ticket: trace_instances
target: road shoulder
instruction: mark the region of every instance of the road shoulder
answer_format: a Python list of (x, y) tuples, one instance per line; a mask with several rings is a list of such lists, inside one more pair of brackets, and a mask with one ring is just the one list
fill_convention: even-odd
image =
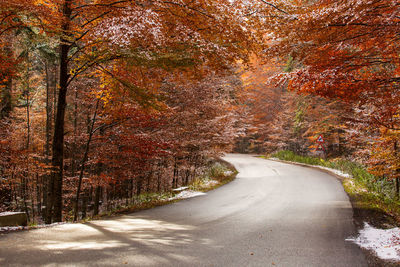
[[(388, 229), (400, 226), (400, 225), (394, 217), (387, 213), (377, 208), (371, 208), (360, 205), (360, 199), (354, 194), (349, 193), (345, 189), (345, 191), (348, 196), (352, 206), (353, 210), (353, 222), (358, 233), (363, 227), (364, 229), (364, 224), (367, 223), (372, 226), (376, 228), (383, 229)], [(378, 257), (373, 251), (362, 248), (364, 254), (368, 263), (372, 267), (396, 267), (400, 266), (400, 262), (391, 261), (389, 260), (384, 260)], [(335, 177), (342, 182), (342, 186), (349, 178), (339, 175), (335, 172), (326, 168), (322, 168), (319, 166), (310, 165), (303, 163), (288, 161), (277, 159), (270, 159), (266, 158), (266, 160), (270, 160), (288, 164), (295, 165), (318, 170), (322, 172), (327, 173)], [(344, 189), (346, 188), (344, 185)]]

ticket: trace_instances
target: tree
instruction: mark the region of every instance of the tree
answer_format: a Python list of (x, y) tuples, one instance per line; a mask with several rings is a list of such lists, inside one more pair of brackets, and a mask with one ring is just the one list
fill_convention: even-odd
[[(65, 111), (68, 89), (73, 81), (82, 73), (92, 68), (103, 68), (102, 64), (118, 59), (127, 58), (132, 64), (156, 67), (170, 68), (188, 64), (192, 65), (200, 60), (211, 66), (223, 66), (236, 59), (240, 56), (240, 52), (245, 50), (247, 46), (246, 33), (238, 22), (232, 19), (232, 14), (235, 10), (234, 4), (230, 4), (231, 10), (217, 1), (206, 1), (197, 3), (150, 1), (141, 2), (121, 1), (91, 1), (65, 0), (50, 4), (44, 3), (39, 5), (47, 5), (56, 6), (54, 13), (56, 29), (52, 29), (59, 37), (60, 50), (59, 55), (59, 83), (57, 107), (52, 148), (52, 163), (54, 171), (49, 183), (48, 210), (47, 222), (61, 220), (63, 168)], [(129, 26), (129, 31), (124, 33), (121, 28), (115, 31), (116, 25)], [(222, 46), (222, 42), (226, 42), (227, 46)], [(191, 35), (196, 38), (188, 39)]]
[[(266, 42), (267, 46), (266, 53), (270, 56), (284, 58), (290, 55), (299, 66), (288, 73), (280, 73), (281, 82), (288, 81), (289, 89), (305, 94), (317, 95), (333, 101), (342, 100), (350, 110), (348, 123), (352, 125), (352, 129), (359, 137), (363, 137), (364, 147), (367, 142), (374, 142), (375, 152), (385, 148), (392, 147), (390, 155), (397, 155), (395, 147), (398, 142), (399, 120), (399, 50), (398, 35), (400, 24), (399, 14), (400, 10), (398, 2), (389, 0), (359, 1), (339, 1), (324, 0), (295, 3), (276, 22), (283, 26), (277, 29), (265, 25), (272, 32)], [(397, 169), (397, 165), (387, 153), (371, 153), (374, 164), (381, 161), (380, 168), (386, 166), (388, 170)], [(397, 177), (397, 171), (384, 174), (390, 177)]]
[[(251, 52), (259, 49), (264, 33), (258, 31), (260, 16), (251, 14), (252, 8), (247, 1), (225, 1), (215, 0), (189, 1), (183, 0), (167, 1), (65, 0), (48, 1), (26, 0), (8, 1), (0, 0), (0, 38), (6, 41), (6, 34), (25, 33), (16, 37), (19, 41), (9, 44), (14, 57), (8, 57), (4, 47), (0, 54), (6, 62), (2, 76), (12, 76), (15, 107), (8, 120), (0, 120), (4, 128), (0, 134), (9, 136), (9, 140), (1, 144), (2, 155), (0, 160), (2, 176), (6, 177), (4, 187), (12, 198), (4, 208), (12, 210), (19, 209), (43, 217), (47, 223), (71, 217), (85, 217), (93, 205), (95, 214), (125, 202), (131, 202), (143, 192), (162, 191), (191, 182), (207, 163), (209, 158), (230, 147), (233, 140), (243, 129), (241, 114), (242, 108), (237, 106), (237, 94), (242, 85), (235, 73), (237, 62), (247, 65)], [(31, 32), (35, 38), (26, 38), (29, 54), (22, 53), (21, 40)], [(271, 15), (280, 12), (278, 7), (260, 3), (259, 7), (269, 7)], [(15, 66), (14, 56), (20, 60), (14, 72), (5, 66)], [(52, 142), (49, 135), (52, 129), (53, 133)], [(102, 208), (101, 199), (107, 204)]]

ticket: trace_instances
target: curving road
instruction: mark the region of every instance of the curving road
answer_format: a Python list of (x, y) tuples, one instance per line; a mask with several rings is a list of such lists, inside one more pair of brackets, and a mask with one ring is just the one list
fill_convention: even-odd
[(235, 181), (205, 195), (165, 206), (107, 220), (94, 221), (83, 224), (68, 224), (50, 228), (16, 233), (0, 236), (0, 266), (175, 266), (351, 266), (367, 266), (363, 252), (355, 245), (344, 240), (355, 232), (352, 220), (352, 207), (339, 181), (331, 175), (312, 169), (257, 158), (247, 155), (229, 154), (224, 159), (235, 165), (240, 173)]

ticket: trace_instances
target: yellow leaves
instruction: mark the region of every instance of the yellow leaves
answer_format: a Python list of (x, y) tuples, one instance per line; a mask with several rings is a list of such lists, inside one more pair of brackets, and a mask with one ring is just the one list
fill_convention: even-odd
[(57, 7), (57, 1), (45, 0), (35, 0), (33, 1), (34, 5), (41, 6), (47, 6), (55, 10)]
[(77, 69), (71, 69), (69, 73), (72, 77), (73, 76), (76, 75), (77, 71)]
[(95, 90), (96, 98), (97, 98), (102, 100), (105, 107), (106, 106), (107, 106), (112, 99), (113, 98), (112, 93), (112, 86), (113, 81), (110, 77), (110, 76), (105, 74), (102, 72), (98, 73), (98, 74), (100, 77), (100, 90), (96, 91)]
[[(112, 98), (112, 95), (110, 87), (109, 89), (106, 89), (101, 92), (98, 92), (97, 94), (97, 98), (101, 99), (106, 107), (108, 103), (109, 103)], [(101, 93), (100, 95), (98, 94)]]

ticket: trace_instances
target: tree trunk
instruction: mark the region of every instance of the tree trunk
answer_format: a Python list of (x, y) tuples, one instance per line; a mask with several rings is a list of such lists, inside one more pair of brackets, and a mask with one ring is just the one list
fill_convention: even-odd
[(78, 115), (78, 91), (79, 90), (75, 89), (74, 109), (74, 123), (73, 121), (74, 129), (74, 140), (72, 146), (72, 151), (71, 170), (72, 176), (75, 176), (76, 166), (76, 157), (77, 141), (77, 133)]
[[(84, 219), (86, 218), (87, 204), (88, 197), (86, 193), (84, 193), (82, 200), (82, 217), (80, 218)], [(75, 221), (77, 220), (75, 219), (74, 219)]]
[(30, 144), (30, 139), (31, 133), (30, 135), (31, 130), (30, 123), (30, 94), (29, 81), (26, 90), (26, 110), (27, 128), (27, 137), (26, 148), (28, 151)]
[(160, 160), (158, 164), (157, 182), (157, 191), (158, 193), (161, 192), (161, 184), (162, 168), (161, 170), (162, 166), (162, 161)]
[(79, 204), (78, 206), (79, 200), (79, 196), (80, 194), (82, 181), (86, 162), (87, 162), (90, 145), (94, 131), (93, 131), (96, 119), (98, 109), (101, 97), (97, 99), (97, 100), (94, 113), (93, 116), (90, 126), (89, 131), (89, 136), (87, 141), (83, 158), (81, 163), (81, 167), (79, 177), (77, 191), (76, 195), (75, 204), (74, 221), (78, 220), (77, 219)]
[(140, 196), (142, 187), (142, 183), (143, 179), (140, 175), (137, 179), (136, 184), (136, 195), (139, 196)]
[(63, 177), (64, 145), (64, 131), (65, 117), (66, 101), (69, 77), (68, 70), (68, 54), (71, 47), (66, 37), (69, 33), (70, 28), (71, 10), (71, 4), (72, 0), (64, 0), (63, 11), (64, 22), (62, 26), (63, 34), (61, 38), (60, 53), (59, 51), (60, 59), (60, 76), (57, 108), (52, 148), (52, 165), (53, 169), (49, 185), (49, 189), (50, 195), (48, 199), (48, 212), (46, 220), (46, 223), (57, 222), (62, 222), (62, 195)]
[[(45, 62), (46, 86), (46, 132), (45, 157), (46, 155), (45, 163), (48, 164), (50, 163), (50, 145), (52, 126), (53, 118), (52, 114), (53, 109), (53, 105), (51, 99), (51, 95), (56, 89), (56, 78), (54, 64), (50, 60), (46, 60)], [(47, 205), (48, 187), (50, 176), (46, 174), (43, 177), (43, 199), (44, 207)], [(43, 218), (47, 218), (47, 208), (44, 208), (42, 212)]]
[(177, 159), (175, 158), (174, 168), (173, 179), (172, 184), (172, 188), (176, 188), (177, 186), (178, 172)]
[(101, 191), (101, 187), (99, 186), (96, 187), (94, 202), (94, 207), (93, 216), (94, 216), (98, 215), (99, 211), (99, 204)]
[(185, 180), (184, 183), (186, 187), (189, 183), (189, 180), (191, 172), (190, 169), (187, 169), (186, 172)]
[(147, 193), (150, 193), (151, 191), (151, 181), (153, 174), (153, 167), (150, 168), (152, 168), (150, 172), (147, 175), (147, 184), (146, 188), (148, 189), (146, 189)]
[[(12, 78), (9, 74), (6, 81), (3, 83), (4, 87), (1, 91), (0, 110), (0, 119), (7, 118), (9, 117), (12, 110)], [(6, 45), (5, 50), (6, 54), (8, 54), (10, 58), (11, 56), (12, 58), (12, 51), (10, 45)]]
[[(397, 199), (399, 198), (400, 190), (400, 184), (399, 186), (400, 181), (399, 177), (395, 177), (395, 190), (396, 194), (395, 197)], [(395, 154), (397, 158), (398, 156), (398, 148), (399, 150), (397, 142), (395, 139), (393, 147), (394, 151), (394, 155)], [(400, 173), (400, 171), (398, 168), (396, 171), (396, 175)]]

